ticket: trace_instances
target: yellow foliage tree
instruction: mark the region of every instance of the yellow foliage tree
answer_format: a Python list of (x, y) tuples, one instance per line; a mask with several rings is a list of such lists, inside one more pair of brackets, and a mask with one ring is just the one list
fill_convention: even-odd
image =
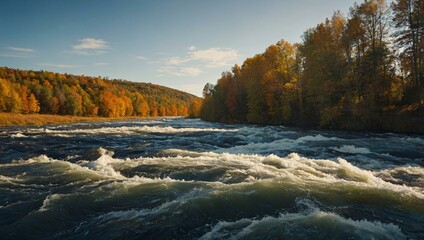
[(41, 110), (40, 109), (39, 101), (38, 101), (33, 93), (31, 93), (28, 99), (28, 109), (29, 113), (37, 113)]

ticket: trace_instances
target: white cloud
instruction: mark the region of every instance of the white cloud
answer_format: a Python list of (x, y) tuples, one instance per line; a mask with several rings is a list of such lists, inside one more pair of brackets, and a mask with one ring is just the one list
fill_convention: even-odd
[(193, 67), (182, 67), (184, 68), (180, 68), (180, 73), (188, 76), (193, 76), (193, 77), (197, 76), (202, 72), (199, 68)]
[(219, 67), (223, 67), (233, 63), (233, 62), (238, 61), (237, 60), (239, 56), (238, 52), (234, 49), (214, 48), (210, 48), (208, 49), (202, 49), (189, 51), (189, 58), (193, 60), (200, 61), (207, 64), (207, 66), (212, 68)]
[(156, 62), (151, 62), (153, 63), (162, 65), (160, 69), (157, 70), (157, 72), (161, 73), (161, 76), (165, 75), (169, 75), (181, 77), (195, 77), (201, 74), (205, 69), (210, 68), (223, 68), (228, 67), (237, 62), (240, 56), (237, 50), (228, 48), (217, 48), (199, 49), (194, 46), (190, 46), (186, 52), (185, 56), (174, 56), (165, 58), (160, 61)]
[(209, 68), (219, 68), (227, 66), (232, 64), (237, 61), (240, 56), (236, 49), (222, 48), (218, 48), (198, 49), (194, 46), (188, 47), (188, 51), (185, 57), (180, 57), (176, 56), (165, 59), (164, 63), (167, 65), (172, 65), (195, 64), (205, 66)]
[(70, 51), (66, 51), (64, 52), (74, 54), (81, 55), (97, 55), (106, 53), (109, 48), (110, 50), (110, 43), (102, 39), (89, 38), (85, 38), (77, 41), (80, 43), (71, 46), (72, 50)]
[(136, 59), (141, 60), (146, 60), (149, 58), (142, 56), (136, 56)]
[(161, 75), (170, 75), (180, 77), (195, 77), (199, 75), (203, 71), (199, 68), (195, 67), (163, 67), (157, 70)]
[(75, 50), (97, 49), (108, 49), (109, 47), (109, 43), (101, 39), (90, 38), (86, 38), (78, 41), (81, 43), (74, 45), (71, 47)]
[(6, 48), (8, 49), (16, 52), (27, 53), (33, 53), (36, 51), (33, 49), (27, 48), (11, 47)]
[(28, 58), (33, 57), (36, 52), (34, 49), (29, 48), (11, 47), (7, 47), (5, 52), (1, 53), (0, 56), (3, 57), (23, 58)]
[(169, 57), (171, 58), (166, 59), (165, 64), (170, 65), (180, 65), (184, 63), (189, 62), (190, 60), (189, 58), (173, 57)]
[(95, 66), (104, 66), (109, 65), (109, 63), (99, 62), (94, 63)]
[(41, 63), (38, 65), (45, 67), (63, 68), (73, 68), (77, 67), (76, 65), (66, 64), (61, 64), (45, 63)]
[(0, 54), (0, 57), (5, 57), (20, 58), (29, 58), (32, 56), (19, 54), (13, 54), (9, 53), (3, 54), (4, 53)]

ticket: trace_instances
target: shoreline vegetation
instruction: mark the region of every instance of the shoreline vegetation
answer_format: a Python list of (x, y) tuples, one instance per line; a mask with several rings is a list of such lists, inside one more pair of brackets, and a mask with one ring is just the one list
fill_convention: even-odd
[(80, 116), (62, 115), (38, 114), (31, 114), (9, 113), (0, 113), (0, 127), (17, 126), (35, 126), (55, 124), (77, 123), (82, 122), (98, 122), (117, 121), (121, 120), (142, 119), (146, 119), (146, 117), (139, 117), (135, 116), (131, 117), (87, 117)]
[(424, 1), (395, 0), (391, 3), (385, 0), (368, 0), (361, 3), (354, 3), (347, 17), (337, 10), (332, 17), (304, 32), (301, 43), (292, 43), (282, 40), (268, 47), (265, 52), (246, 59), (241, 66), (236, 65), (229, 71), (223, 72), (216, 84), (207, 83), (203, 90), (203, 103), (200, 116), (203, 120), (230, 123), (245, 123), (265, 125), (278, 125), (339, 130), (386, 131), (391, 132), (424, 134)]

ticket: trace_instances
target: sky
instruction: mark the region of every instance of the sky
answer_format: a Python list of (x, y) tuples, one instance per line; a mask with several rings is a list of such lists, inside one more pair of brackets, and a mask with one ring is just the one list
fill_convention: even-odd
[(98, 76), (138, 82), (148, 82), (177, 89), (201, 96), (204, 85), (208, 82), (215, 83), (223, 71), (230, 70), (235, 63), (241, 65), (246, 58), (262, 52), (270, 45), (284, 39), (292, 43), (301, 42), (301, 37), (304, 31), (331, 17), (334, 11), (339, 10), (347, 16), (350, 7), (354, 5), (355, 0), (119, 0), (1, 0), (0, 17), (0, 66), (31, 70), (41, 70), (90, 76)]

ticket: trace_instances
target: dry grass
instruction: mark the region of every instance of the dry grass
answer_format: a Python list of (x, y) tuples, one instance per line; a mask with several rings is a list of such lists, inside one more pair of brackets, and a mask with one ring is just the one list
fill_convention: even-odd
[(136, 119), (141, 119), (137, 117), (115, 118), (91, 117), (69, 116), (54, 115), (34, 114), (24, 114), (4, 113), (0, 113), (0, 126), (14, 126), (35, 125), (58, 124), (66, 123), (85, 122), (92, 122), (111, 121), (115, 120)]

